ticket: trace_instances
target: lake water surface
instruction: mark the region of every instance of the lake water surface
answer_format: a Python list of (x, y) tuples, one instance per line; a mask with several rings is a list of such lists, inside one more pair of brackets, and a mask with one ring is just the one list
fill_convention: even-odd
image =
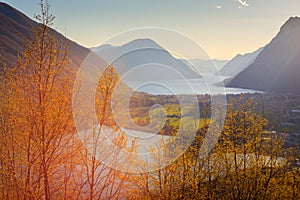
[(170, 95), (183, 94), (209, 94), (213, 95), (224, 94), (222, 95), (229, 94), (254, 93), (261, 93), (261, 91), (251, 90), (252, 89), (232, 88), (217, 86), (218, 85), (223, 85), (222, 81), (230, 77), (224, 77), (209, 75), (202, 79), (191, 79), (169, 80), (158, 80), (149, 82), (135, 81), (125, 81), (130, 87), (137, 91), (147, 92), (148, 93), (157, 95), (160, 94)]

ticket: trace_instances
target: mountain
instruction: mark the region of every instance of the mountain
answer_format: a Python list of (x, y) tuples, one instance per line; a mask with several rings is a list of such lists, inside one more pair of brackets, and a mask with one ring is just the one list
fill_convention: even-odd
[(190, 59), (189, 62), (195, 66), (199, 71), (200, 73), (205, 74), (214, 74), (221, 70), (228, 62), (228, 60), (221, 60), (213, 59), (209, 60), (201, 59)]
[(300, 40), (300, 17), (291, 17), (281, 28), (279, 32), (275, 37), (262, 51), (258, 56), (253, 64), (239, 74), (232, 80), (229, 82), (228, 86), (246, 88), (278, 93), (294, 93), (300, 94), (300, 46), (299, 44)]
[[(6, 63), (8, 67), (15, 65), (17, 61), (18, 54), (22, 54), (24, 50), (24, 44), (23, 37), (28, 38), (33, 37), (34, 33), (30, 27), (37, 27), (39, 24), (28, 17), (14, 8), (7, 4), (0, 2), (0, 56)], [(69, 63), (69, 67), (73, 69), (78, 69), (83, 61), (87, 55), (91, 53), (89, 49), (82, 46), (68, 39), (61, 34), (51, 28), (51, 33), (56, 35), (57, 39), (67, 42), (70, 46)], [(103, 60), (98, 57), (97, 62), (103, 62)]]
[(224, 76), (229, 76), (233, 77), (245, 69), (254, 62), (259, 54), (263, 49), (262, 47), (254, 52), (243, 55), (239, 54), (236, 56), (225, 65), (224, 66), (220, 71), (220, 74)]
[(121, 46), (103, 45), (92, 49), (96, 54), (103, 58), (114, 67), (123, 78), (124, 80), (135, 81), (141, 81), (145, 82), (155, 80), (171, 80), (183, 78), (198, 78), (202, 77), (190, 66), (183, 61), (175, 58), (166, 50), (154, 41), (148, 38), (140, 38), (129, 42)]

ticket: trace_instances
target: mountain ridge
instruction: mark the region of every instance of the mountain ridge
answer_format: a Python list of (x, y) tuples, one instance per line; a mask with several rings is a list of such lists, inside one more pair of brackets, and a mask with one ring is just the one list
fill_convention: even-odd
[[(26, 39), (30, 39), (34, 34), (34, 33), (31, 27), (35, 27), (41, 24), (37, 23), (39, 22), (34, 21), (24, 14), (6, 3), (0, 2), (0, 39), (1, 43), (0, 54), (3, 60), (7, 65), (9, 67), (16, 65), (17, 60), (19, 54), (22, 55), (24, 48), (24, 41), (23, 37)], [(69, 67), (73, 69), (78, 69), (85, 58), (92, 51), (67, 38), (60, 33), (50, 27), (51, 34), (56, 34), (57, 39), (66, 41), (70, 45), (69, 60)]]
[(239, 87), (243, 88), (261, 90), (266, 92), (281, 93), (295, 93), (300, 94), (300, 88), (298, 87), (300, 84), (300, 45), (297, 44), (300, 40), (300, 17), (291, 17), (283, 24), (277, 34), (258, 56), (253, 64), (240, 73), (226, 85), (230, 87)]
[[(176, 79), (175, 76), (178, 78), (179, 74), (186, 78), (199, 78), (202, 76), (196, 72), (198, 71), (183, 61), (179, 59), (175, 58), (165, 49), (156, 42), (149, 38), (139, 38), (130, 41), (126, 43), (119, 46), (114, 46), (105, 44), (98, 47), (92, 49), (97, 55), (105, 59), (109, 63), (114, 66), (118, 72), (121, 76), (131, 72), (131, 81), (162, 80), (164, 79), (169, 80)], [(152, 71), (145, 69), (148, 72), (143, 72), (140, 70), (134, 70), (140, 67), (147, 66), (152, 68), (153, 70)], [(175, 73), (167, 73), (168, 69)], [(153, 69), (158, 70), (156, 73)], [(165, 68), (164, 70), (161, 68)]]
[(262, 47), (257, 50), (253, 52), (244, 54), (239, 54), (237, 55), (232, 59), (220, 70), (220, 74), (224, 76), (230, 76), (234, 77), (235, 76), (246, 68), (253, 63), (259, 54), (263, 49), (263, 47)]

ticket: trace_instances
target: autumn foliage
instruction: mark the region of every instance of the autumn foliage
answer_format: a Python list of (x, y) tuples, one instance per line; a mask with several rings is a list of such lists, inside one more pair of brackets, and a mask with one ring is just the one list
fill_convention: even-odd
[[(266, 128), (267, 120), (255, 111), (255, 102), (242, 98), (232, 99), (228, 105), (227, 116), (218, 142), (211, 152), (205, 157), (199, 157), (199, 150), (205, 138), (207, 127), (202, 127), (198, 132), (193, 143), (185, 153), (171, 165), (153, 172), (137, 174), (130, 174), (115, 170), (109, 167), (96, 157), (98, 149), (109, 153), (111, 149), (102, 149), (98, 146), (93, 146), (94, 151), (89, 151), (80, 141), (77, 136), (72, 113), (72, 82), (74, 74), (68, 67), (69, 44), (58, 38), (50, 29), (54, 18), (49, 12), (49, 5), (41, 0), (41, 14), (36, 17), (40, 22), (39, 26), (33, 27), (35, 34), (31, 38), (24, 41), (25, 51), (20, 55), (16, 66), (12, 68), (7, 68), (4, 62), (0, 77), (0, 199), (110, 199), (300, 199), (300, 177), (299, 170), (293, 164), (297, 155), (293, 149), (283, 149), (283, 138), (270, 134)], [(119, 77), (112, 66), (109, 66), (99, 82), (96, 98), (97, 113), (100, 126), (109, 126), (118, 133), (118, 128), (114, 123), (110, 105), (112, 91), (119, 81)], [(120, 149), (124, 148), (126, 141), (126, 136), (122, 134), (113, 142)], [(173, 150), (164, 150), (166, 155), (176, 151), (176, 145)], [(145, 167), (154, 163), (140, 163)], [(101, 130), (92, 134), (102, 134)]]

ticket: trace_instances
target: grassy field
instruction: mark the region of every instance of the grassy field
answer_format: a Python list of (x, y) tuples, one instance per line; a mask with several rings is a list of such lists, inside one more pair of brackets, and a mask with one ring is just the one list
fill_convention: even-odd
[[(177, 130), (180, 128), (186, 130), (193, 128), (194, 129), (198, 125), (197, 129), (199, 129), (209, 123), (209, 119), (205, 118), (200, 118), (200, 116), (195, 116), (191, 114), (192, 110), (192, 106), (189, 110), (189, 108), (185, 108), (186, 112), (182, 112), (180, 108), (179, 104), (166, 104), (161, 107), (156, 107), (152, 109), (151, 110), (151, 112), (154, 117), (158, 117), (163, 115), (164, 112), (166, 115), (166, 122), (163, 128), (160, 132), (160, 134), (168, 135), (172, 135), (176, 134)], [(150, 122), (149, 112), (150, 108), (147, 106), (143, 107), (130, 108), (130, 112), (133, 121), (137, 124), (141, 126), (145, 126), (149, 124)]]

